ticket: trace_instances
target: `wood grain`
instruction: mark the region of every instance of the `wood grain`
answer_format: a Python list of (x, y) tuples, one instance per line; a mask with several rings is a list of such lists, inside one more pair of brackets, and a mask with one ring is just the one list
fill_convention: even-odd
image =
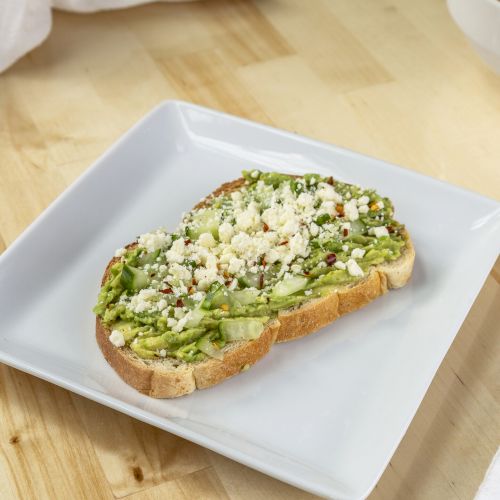
[[(37, 215), (125, 130), (162, 99), (181, 98), (331, 142), (408, 167), (498, 199), (500, 195), (500, 79), (483, 66), (447, 14), (444, 1), (342, 0), (218, 0), (183, 4), (151, 4), (137, 8), (87, 15), (56, 12), (50, 38), (0, 76), (0, 253)], [(0, 498), (158, 498), (305, 499), (314, 497), (221, 456), (6, 366), (0, 366)], [(448, 353), (406, 435), (370, 498), (374, 500), (401, 499), (463, 499), (472, 498), (499, 443), (500, 388), (499, 383), (500, 265), (498, 260)]]

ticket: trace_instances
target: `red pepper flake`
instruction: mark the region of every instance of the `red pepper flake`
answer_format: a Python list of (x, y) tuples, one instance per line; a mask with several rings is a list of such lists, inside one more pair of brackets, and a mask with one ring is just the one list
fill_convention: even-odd
[(333, 186), (334, 184), (334, 180), (332, 176), (328, 177), (328, 178), (326, 182), (331, 185)]
[(305, 276), (309, 276), (310, 274), (310, 272), (308, 271), (304, 271), (303, 274)]
[(288, 240), (286, 240), (281, 242), (280, 241), (279, 246), (287, 245), (288, 244)]
[(337, 204), (336, 206), (336, 210), (339, 216), (342, 217), (344, 216), (344, 206), (341, 204)]
[(179, 298), (180, 299), (177, 299), (176, 303), (176, 307), (183, 307), (184, 305), (184, 304), (183, 300)]
[(263, 226), (263, 230), (264, 232), (268, 232), (270, 228), (269, 227), (264, 221)]
[(230, 276), (228, 272), (227, 271), (223, 271), (223, 277), (226, 279), (228, 279)]
[(197, 281), (194, 277), (192, 280), (192, 285), (195, 286), (197, 285)]
[(389, 233), (394, 233), (395, 231), (395, 230), (390, 224), (389, 226), (388, 224), (387, 229)]
[(260, 274), (259, 279), (259, 289), (262, 289), (264, 286), (264, 274)]
[(349, 232), (350, 231), (346, 228), (344, 228), (343, 231), (343, 236), (346, 237), (348, 236)]
[(337, 257), (335, 253), (331, 253), (327, 255), (325, 260), (328, 265), (331, 266), (336, 263)]
[(167, 294), (172, 294), (173, 292), (174, 291), (170, 288), (166, 288), (159, 291), (162, 293)]
[(191, 243), (191, 240), (190, 239), (186, 239), (184, 242), (186, 247), (187, 246)]
[(265, 257), (262, 257), (261, 261), (261, 265), (265, 267), (267, 263)]
[(190, 287), (188, 291), (188, 294), (191, 295), (195, 292), (195, 288), (194, 287)]
[(233, 280), (228, 280), (226, 281), (225, 282), (225, 286), (227, 287), (231, 285), (232, 281)]

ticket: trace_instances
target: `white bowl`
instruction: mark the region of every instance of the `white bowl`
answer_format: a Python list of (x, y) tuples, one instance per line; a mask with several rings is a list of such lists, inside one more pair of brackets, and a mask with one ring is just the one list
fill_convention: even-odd
[(447, 0), (448, 8), (455, 22), (469, 39), (473, 46), (484, 61), (500, 75), (500, 0)]

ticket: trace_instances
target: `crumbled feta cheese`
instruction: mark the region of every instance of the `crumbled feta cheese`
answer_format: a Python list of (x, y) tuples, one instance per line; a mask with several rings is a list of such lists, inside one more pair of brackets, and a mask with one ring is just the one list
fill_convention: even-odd
[(251, 202), (248, 206), (247, 209), (236, 215), (236, 227), (243, 231), (248, 231), (257, 227), (260, 223), (261, 218), (257, 204), (255, 202)]
[(153, 297), (157, 295), (156, 290), (150, 289), (141, 289), (138, 294), (133, 296), (130, 301), (129, 307), (133, 312), (138, 313), (144, 312), (150, 310), (154, 304), (149, 300)]
[(138, 239), (138, 243), (139, 247), (145, 248), (149, 254), (169, 244), (171, 240), (171, 236), (166, 234), (164, 231), (158, 230), (151, 233), (147, 233), (140, 235)]
[(127, 248), (120, 248), (116, 250), (114, 256), (118, 258), (119, 258), (125, 255), (127, 250), (125, 249)]
[(297, 233), (290, 239), (289, 243), (290, 255), (289, 253), (290, 262), (297, 256), (307, 257), (309, 255), (308, 240), (301, 233)]
[(349, 249), (348, 245), (344, 245), (346, 244), (342, 245), (342, 250), (345, 252), (347, 252)]
[(245, 264), (245, 261), (236, 257), (232, 257), (229, 263), (228, 272), (232, 274), (235, 274), (239, 272)]
[(314, 198), (312, 194), (308, 193), (301, 193), (297, 198), (297, 205), (302, 208), (307, 210), (314, 209)]
[(192, 318), (192, 311), (184, 315), (171, 330), (177, 333), (178, 333), (182, 331), (186, 325)]
[(185, 312), (184, 307), (174, 307), (174, 316), (176, 319), (180, 319), (184, 317), (185, 316)]
[(347, 262), (347, 268), (348, 272), (351, 276), (358, 277), (362, 276), (364, 275), (363, 271), (356, 261), (353, 259), (349, 259)]
[(307, 290), (303, 293), (307, 296), (308, 296), (312, 295), (313, 291), (311, 290)]
[(358, 212), (364, 214), (368, 213), (369, 209), (368, 205), (362, 205), (358, 207)]
[(125, 345), (125, 341), (124, 336), (122, 332), (118, 330), (113, 330), (109, 336), (109, 340), (114, 346), (118, 347), (122, 347)]
[(341, 261), (336, 261), (334, 265), (337, 269), (345, 270), (346, 269), (346, 265), (345, 263)]
[(358, 248), (354, 248), (351, 253), (351, 257), (354, 259), (362, 259), (365, 254), (366, 253), (364, 249)]
[(175, 281), (180, 281), (187, 282), (191, 281), (192, 277), (192, 275), (189, 269), (184, 266), (177, 263), (173, 263), (170, 267), (170, 272)]
[(386, 227), (382, 226), (378, 227), (372, 228), (374, 236), (377, 238), (390, 235)]
[(364, 195), (357, 200), (358, 207), (359, 206), (366, 205), (368, 204), (370, 200), (368, 196)]
[(164, 299), (160, 299), (157, 304), (157, 307), (159, 311), (163, 311), (167, 306), (168, 304), (166, 300)]
[(177, 324), (177, 320), (174, 318), (171, 317), (167, 318), (167, 327), (171, 328), (175, 326)]
[(219, 235), (220, 241), (224, 243), (228, 243), (230, 242), (233, 235), (234, 235), (234, 231), (232, 225), (227, 222), (223, 222), (219, 227)]
[(191, 296), (192, 300), (196, 301), (197, 302), (202, 301), (205, 295), (203, 292), (199, 291), (194, 293)]
[(176, 239), (173, 243), (170, 249), (166, 253), (166, 258), (169, 263), (182, 263), (184, 260), (184, 256), (186, 247), (185, 242), (181, 239)]
[(271, 248), (266, 254), (266, 261), (271, 264), (275, 263), (276, 262), (280, 259), (281, 255), (281, 254), (277, 249)]
[(343, 200), (341, 195), (335, 191), (334, 187), (326, 183), (322, 182), (318, 184), (318, 188), (316, 192), (316, 196), (320, 199), (324, 201), (328, 201), (330, 200), (336, 203), (342, 203)]
[(198, 240), (198, 244), (206, 248), (212, 248), (216, 245), (216, 241), (211, 233), (203, 233), (199, 236)]
[(322, 213), (326, 213), (333, 217), (333, 216), (337, 215), (336, 205), (335, 202), (331, 201), (323, 201), (320, 206), (319, 210), (318, 211), (318, 215), (321, 215)]
[(161, 349), (158, 354), (159, 354), (159, 356), (164, 358), (164, 356), (165, 358), (167, 353), (165, 349)]
[(251, 177), (255, 179), (256, 177), (257, 179), (259, 175), (259, 171), (257, 170), (253, 170), (250, 175), (251, 175)]
[(313, 222), (310, 226), (310, 232), (313, 237), (317, 236), (319, 232), (319, 226), (317, 225)]
[(344, 204), (344, 211), (345, 215), (350, 221), (354, 221), (358, 219), (359, 217), (356, 201), (355, 199), (351, 199), (351, 200)]
[(213, 282), (217, 280), (218, 276), (218, 271), (216, 267), (200, 267), (195, 270), (195, 278), (198, 283), (198, 289), (203, 291), (207, 289)]

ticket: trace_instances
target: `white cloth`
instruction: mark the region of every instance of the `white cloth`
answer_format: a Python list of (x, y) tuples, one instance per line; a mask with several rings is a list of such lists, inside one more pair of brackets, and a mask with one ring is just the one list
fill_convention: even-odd
[(493, 459), (477, 492), (474, 500), (496, 500), (500, 499), (500, 447), (493, 458)]
[[(51, 7), (55, 8), (78, 12), (92, 12), (100, 10), (123, 8), (150, 2), (154, 0), (0, 0), (0, 73), (25, 54), (43, 42), (50, 32), (52, 24)], [(169, 2), (176, 2), (184, 0), (162, 0)]]

